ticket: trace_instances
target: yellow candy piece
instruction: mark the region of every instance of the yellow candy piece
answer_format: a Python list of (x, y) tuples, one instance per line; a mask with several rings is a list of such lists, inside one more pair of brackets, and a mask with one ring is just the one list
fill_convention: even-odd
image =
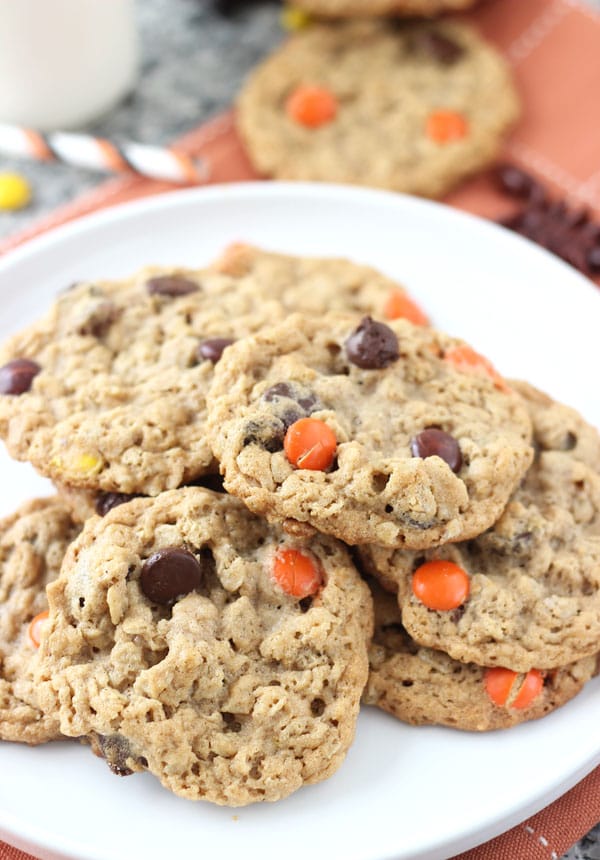
[(104, 462), (101, 456), (89, 453), (79, 453), (71, 455), (66, 458), (56, 456), (50, 461), (50, 465), (59, 470), (82, 476), (93, 476), (98, 474), (104, 467)]
[(96, 455), (83, 453), (79, 455), (74, 459), (73, 466), (74, 470), (83, 474), (90, 475), (98, 474), (102, 469), (104, 464), (102, 458)]
[(309, 26), (311, 22), (311, 18), (309, 13), (295, 7), (290, 6), (283, 9), (280, 18), (281, 25), (285, 30), (293, 32), (301, 30)]
[(30, 185), (25, 178), (18, 174), (12, 173), (2, 173), (0, 176), (0, 210), (4, 210), (8, 211), (21, 209), (28, 205), (31, 199), (32, 194)]

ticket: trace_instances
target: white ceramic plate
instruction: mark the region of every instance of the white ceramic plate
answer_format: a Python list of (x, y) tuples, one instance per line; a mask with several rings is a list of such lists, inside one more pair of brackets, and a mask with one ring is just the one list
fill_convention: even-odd
[[(506, 731), (479, 735), (438, 728), (410, 728), (371, 708), (361, 712), (355, 743), (341, 769), (327, 782), (303, 789), (282, 802), (233, 810), (177, 799), (148, 774), (118, 779), (86, 747), (64, 742), (32, 749), (0, 743), (0, 836), (45, 858), (66, 857), (84, 860), (163, 860), (174, 857), (243, 858), (247, 860), (306, 860), (308, 855), (338, 860), (439, 860), (498, 834), (556, 798), (600, 762), (600, 679), (596, 679), (573, 702), (542, 720)], [(600, 398), (597, 381), (600, 292), (586, 280), (548, 254), (500, 228), (433, 203), (385, 193), (333, 187), (263, 183), (182, 192), (110, 210), (54, 232), (13, 253), (0, 264), (0, 335), (4, 336), (41, 313), (58, 290), (79, 279), (124, 275), (146, 263), (201, 265), (210, 261), (232, 240), (247, 240), (276, 250), (318, 255), (340, 255), (375, 265), (405, 283), (441, 327), (470, 341), (508, 376), (524, 377), (576, 408), (600, 427)], [(49, 493), (49, 486), (23, 464), (13, 463), (1, 454), (0, 513), (6, 513), (34, 493)]]

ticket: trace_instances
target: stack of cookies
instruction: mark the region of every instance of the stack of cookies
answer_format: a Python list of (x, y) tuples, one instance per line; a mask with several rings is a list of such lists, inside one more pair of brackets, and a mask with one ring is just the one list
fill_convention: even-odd
[(54, 498), (31, 501), (0, 523), (0, 738), (34, 744), (65, 737), (82, 740), (120, 776), (147, 769), (177, 795), (234, 806), (279, 799), (336, 771), (352, 742), (361, 699), (413, 724), (435, 723), (476, 730), (499, 728), (541, 716), (575, 695), (595, 672), (600, 630), (600, 436), (580, 416), (522, 382), (506, 382), (488, 361), (463, 342), (428, 326), (425, 314), (398, 284), (372, 269), (341, 260), (295, 258), (236, 244), (206, 270), (145, 269), (126, 281), (77, 284), (59, 296), (48, 315), (8, 341), (0, 356), (0, 431), (12, 456), (30, 462), (58, 486)]
[(519, 102), (507, 62), (466, 23), (432, 16), (473, 6), (475, 0), (295, 0), (296, 13), (310, 13), (312, 19), (250, 75), (237, 102), (237, 126), (253, 165), (259, 173), (281, 179), (323, 181), (364, 185), (433, 197), (440, 197), (462, 180), (495, 162), (507, 133), (519, 117)]

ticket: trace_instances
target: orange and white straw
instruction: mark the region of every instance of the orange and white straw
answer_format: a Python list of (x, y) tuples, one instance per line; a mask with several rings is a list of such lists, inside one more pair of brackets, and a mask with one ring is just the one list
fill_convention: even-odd
[(90, 170), (109, 172), (134, 172), (156, 179), (181, 184), (194, 184), (206, 182), (209, 177), (209, 166), (204, 160), (192, 158), (173, 149), (129, 142), (117, 144), (108, 140), (88, 135), (62, 132), (45, 133), (17, 126), (0, 123), (0, 152), (7, 155), (45, 161), (57, 161)]

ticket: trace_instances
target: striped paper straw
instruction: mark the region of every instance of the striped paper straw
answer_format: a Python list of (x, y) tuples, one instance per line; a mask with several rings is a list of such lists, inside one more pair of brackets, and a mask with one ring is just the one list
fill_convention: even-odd
[(114, 172), (135, 172), (155, 179), (184, 184), (205, 182), (209, 176), (209, 166), (204, 160), (192, 158), (172, 149), (130, 142), (117, 144), (108, 140), (88, 135), (62, 132), (44, 133), (31, 129), (0, 123), (0, 152), (13, 156), (46, 161), (56, 161), (91, 170)]

